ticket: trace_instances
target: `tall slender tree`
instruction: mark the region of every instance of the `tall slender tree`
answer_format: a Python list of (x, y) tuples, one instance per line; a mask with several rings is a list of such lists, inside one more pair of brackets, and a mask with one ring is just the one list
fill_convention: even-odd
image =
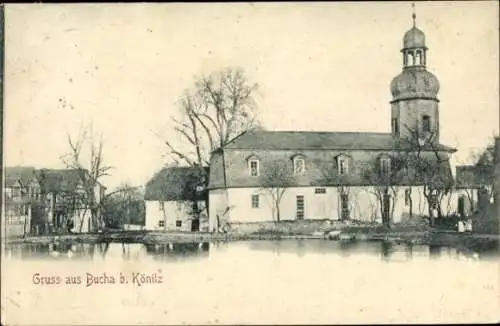
[[(165, 142), (169, 160), (178, 165), (189, 166), (200, 169), (200, 181), (193, 184), (206, 184), (208, 180), (207, 169), (212, 151), (222, 148), (236, 137), (259, 126), (257, 118), (255, 97), (258, 85), (248, 80), (243, 70), (234, 68), (227, 68), (207, 75), (198, 76), (195, 80), (194, 87), (185, 91), (177, 103), (179, 110), (178, 115), (172, 118), (175, 137)], [(208, 208), (208, 203), (204, 206)]]

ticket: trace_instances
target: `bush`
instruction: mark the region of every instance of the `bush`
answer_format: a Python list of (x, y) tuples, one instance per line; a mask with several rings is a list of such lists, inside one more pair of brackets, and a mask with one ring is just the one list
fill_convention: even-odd
[(489, 205), (485, 211), (477, 213), (472, 216), (473, 222), (473, 231), (477, 233), (484, 234), (499, 234), (500, 230), (499, 215), (498, 216), (497, 208), (493, 205)]

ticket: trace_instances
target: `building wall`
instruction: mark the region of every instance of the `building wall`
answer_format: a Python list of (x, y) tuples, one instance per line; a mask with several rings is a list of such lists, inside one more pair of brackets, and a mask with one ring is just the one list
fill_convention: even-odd
[(219, 218), (221, 224), (228, 218), (230, 213), (229, 198), (229, 190), (223, 189), (217, 189), (209, 191), (209, 230), (212, 231), (217, 228), (217, 218)]
[(458, 199), (463, 196), (464, 198), (464, 213), (467, 217), (468, 216), (472, 215), (475, 211), (477, 211), (479, 207), (478, 208), (479, 203), (478, 202), (478, 189), (457, 189), (456, 191), (457, 203), (457, 214), (458, 212)]
[[(250, 188), (230, 188), (226, 190), (220, 189), (210, 191), (210, 230), (217, 226), (217, 215), (221, 216), (227, 206), (231, 208), (225, 219), (221, 219), (221, 226), (225, 220), (235, 222), (256, 222), (269, 221), (275, 219), (273, 212), (273, 202), (268, 190), (254, 187)], [(338, 187), (325, 187), (326, 193), (315, 193), (315, 189), (320, 187), (291, 187), (286, 190), (280, 203), (280, 220), (295, 220), (297, 216), (297, 206), (296, 197), (300, 195), (304, 196), (304, 219), (332, 219), (336, 220), (341, 218), (341, 203)], [(350, 219), (368, 221), (381, 222), (381, 214), (380, 203), (376, 196), (374, 187), (360, 186), (358, 187), (348, 187)], [(393, 222), (398, 222), (409, 216), (410, 210), (409, 202), (405, 202), (405, 187), (396, 187), (396, 201), (391, 201), (391, 205), (394, 205)], [(421, 215), (428, 215), (428, 207), (422, 187), (412, 187), (411, 195), (413, 216)], [(453, 191), (452, 193), (444, 197), (441, 203), (441, 208), (444, 215), (456, 214), (458, 207), (458, 199), (461, 192)], [(252, 208), (252, 195), (259, 195), (259, 208)]]
[[(422, 115), (428, 115), (431, 119), (431, 130), (437, 133), (435, 140), (439, 140), (439, 122), (438, 101), (427, 99), (409, 99), (394, 102), (391, 104), (392, 108), (392, 117), (398, 119), (399, 123), (399, 129), (401, 137), (410, 137), (410, 130), (417, 130), (421, 131), (422, 129), (421, 119)], [(405, 127), (406, 124), (408, 128)]]
[(77, 209), (70, 218), (71, 219), (73, 220), (73, 226), (74, 226), (71, 230), (72, 232), (79, 233), (87, 233), (91, 231), (91, 214), (90, 210), (81, 209)]
[(25, 235), (30, 233), (31, 225), (31, 211), (27, 214), (19, 214), (12, 211), (7, 211), (5, 217), (6, 237), (17, 237)]
[[(166, 231), (178, 231), (191, 232), (192, 220), (190, 213), (190, 209), (185, 201), (145, 201), (146, 214), (145, 221), (145, 230)], [(207, 220), (202, 218), (200, 222), (200, 230), (208, 229), (208, 225), (205, 225)], [(205, 204), (202, 200), (198, 202), (199, 207), (203, 208)], [(182, 225), (178, 226), (179, 221)]]
[[(73, 221), (73, 227), (70, 232), (79, 233), (87, 233), (92, 231), (91, 218), (92, 215), (90, 209), (86, 209), (84, 203), (83, 206), (69, 213), (65, 210), (63, 214), (69, 214), (69, 216), (63, 216), (64, 219)], [(57, 220), (56, 222), (58, 212), (60, 205), (65, 205), (64, 199), (54, 193), (50, 193), (45, 195), (44, 199), (47, 205), (46, 208), (47, 220), (50, 229), (54, 231), (58, 229), (58, 227), (64, 229), (64, 225), (57, 225)]]
[[(11, 188), (5, 188), (4, 192), (5, 194), (5, 202), (4, 209), (2, 212), (2, 218), (5, 218), (5, 233), (6, 237), (16, 237), (25, 235), (30, 233), (31, 227), (32, 211), (30, 201), (30, 188), (18, 187), (18, 192), (16, 192)], [(20, 194), (21, 189), (25, 192), (24, 196)]]

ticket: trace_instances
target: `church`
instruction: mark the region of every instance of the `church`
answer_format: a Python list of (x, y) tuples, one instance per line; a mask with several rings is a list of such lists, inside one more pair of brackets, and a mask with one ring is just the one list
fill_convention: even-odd
[(444, 216), (457, 213), (457, 200), (449, 157), (457, 150), (440, 143), (439, 98), (439, 80), (426, 68), (429, 58), (424, 34), (416, 25), (413, 13), (413, 26), (404, 34), (401, 55), (402, 72), (389, 83), (392, 98), (390, 102), (391, 110), (390, 133), (357, 132), (271, 131), (249, 131), (237, 137), (225, 146), (212, 153), (210, 165), (209, 190), (209, 217), (211, 230), (225, 223), (238, 223), (306, 219), (352, 220), (379, 222), (397, 222), (404, 218), (415, 216)]

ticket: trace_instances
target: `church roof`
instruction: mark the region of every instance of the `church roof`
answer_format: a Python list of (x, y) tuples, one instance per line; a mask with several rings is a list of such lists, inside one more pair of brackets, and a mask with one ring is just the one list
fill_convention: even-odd
[[(291, 186), (328, 186), (347, 185), (360, 186), (377, 184), (385, 181), (371, 178), (367, 178), (366, 172), (372, 173), (379, 165), (380, 156), (390, 156), (399, 161), (409, 157), (404, 153), (412, 148), (409, 143), (395, 139), (389, 133), (340, 132), (260, 131), (246, 133), (236, 138), (225, 147), (223, 151), (215, 151), (211, 157), (209, 185), (209, 189), (215, 189), (227, 187), (262, 187), (262, 181), (260, 177), (249, 177), (248, 162), (249, 155), (255, 155), (259, 160), (259, 169), (263, 173), (268, 169), (280, 163), (292, 168), (292, 158), (298, 154), (302, 154), (306, 159), (306, 170), (305, 174), (294, 179)], [(406, 185), (419, 185), (430, 182), (441, 185), (448, 185), (453, 183), (453, 179), (447, 153), (455, 150), (440, 144), (433, 146), (440, 158), (440, 162), (429, 161), (430, 166), (437, 164), (428, 170), (431, 175), (418, 174), (414, 176), (410, 173), (406, 176), (401, 169), (401, 176), (390, 180), (393, 184)], [(335, 176), (337, 158), (341, 155), (349, 156), (349, 172), (347, 176)], [(422, 152), (432, 153), (430, 147)], [(434, 155), (423, 155), (434, 160)]]
[[(304, 131), (251, 131), (241, 135), (225, 146), (225, 149), (241, 149), (264, 150), (403, 150), (411, 148), (410, 144), (396, 139), (389, 133), (361, 132), (326, 132)], [(454, 152), (454, 149), (437, 143), (434, 150)]]
[(421, 30), (414, 26), (411, 29), (406, 32), (403, 38), (403, 47), (404, 49), (415, 48), (425, 48), (425, 35)]

